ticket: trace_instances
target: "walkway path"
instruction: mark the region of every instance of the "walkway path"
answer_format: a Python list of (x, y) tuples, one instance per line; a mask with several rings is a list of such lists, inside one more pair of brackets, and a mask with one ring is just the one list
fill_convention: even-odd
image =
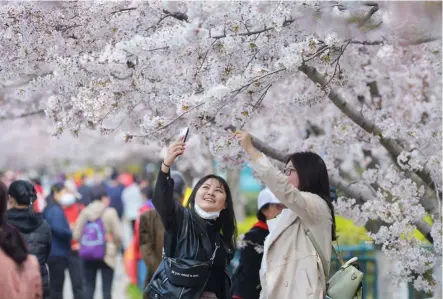
[[(119, 256), (117, 262), (117, 266), (114, 275), (113, 285), (112, 290), (112, 298), (121, 299), (127, 299), (126, 291), (129, 281), (124, 270), (121, 256)], [(64, 299), (74, 299), (73, 297), (70, 278), (68, 273), (66, 270), (65, 274), (64, 295)], [(96, 289), (94, 299), (102, 299), (102, 282), (100, 273), (97, 276)]]
[[(112, 290), (112, 298), (121, 299), (129, 299), (127, 297), (126, 290), (129, 283), (129, 279), (126, 275), (123, 265), (122, 257), (120, 254), (117, 259), (117, 264), (114, 276)], [(72, 292), (71, 283), (68, 271), (66, 271), (65, 274), (64, 295), (64, 299), (74, 299)], [(123, 234), (123, 242), (126, 247), (132, 237), (132, 233), (129, 227), (127, 222), (124, 222), (122, 226)], [(94, 299), (102, 299), (102, 282), (100, 272), (97, 276), (96, 288), (95, 292)]]

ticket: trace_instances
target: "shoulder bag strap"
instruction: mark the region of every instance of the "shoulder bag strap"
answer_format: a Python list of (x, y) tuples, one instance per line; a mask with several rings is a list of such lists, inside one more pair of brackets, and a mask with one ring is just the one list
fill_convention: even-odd
[[(328, 280), (327, 267), (327, 263), (324, 255), (322, 251), (319, 246), (314, 237), (310, 231), (307, 227), (302, 220), (302, 225), (306, 234), (309, 238), (314, 247), (318, 254), (320, 258), (322, 265), (326, 281)], [(332, 248), (334, 248), (332, 245), (331, 243)], [(336, 250), (334, 249), (333, 249), (334, 251)]]
[(214, 263), (215, 258), (217, 251), (222, 245), (221, 243), (224, 242), (221, 240), (221, 236), (219, 230), (217, 230), (216, 233), (216, 239), (215, 237), (216, 242), (215, 243), (215, 247), (210, 260), (211, 260), (212, 264)]

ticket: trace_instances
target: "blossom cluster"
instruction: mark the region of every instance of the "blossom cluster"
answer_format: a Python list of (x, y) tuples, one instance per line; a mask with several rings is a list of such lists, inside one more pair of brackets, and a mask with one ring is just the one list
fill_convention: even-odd
[[(331, 177), (343, 179), (370, 192), (370, 199), (362, 203), (353, 198), (338, 198), (337, 211), (363, 225), (372, 218), (387, 224), (371, 237), (400, 262), (405, 269), (398, 278), (410, 280), (432, 265), (434, 255), (442, 249), (436, 240), (434, 251), (422, 251), (422, 244), (409, 237), (415, 222), (430, 214), (433, 218), (432, 234), (441, 234), (441, 223), (432, 207), (441, 204), (442, 176), (441, 172), (442, 126), (441, 3), (398, 2), (374, 4), (363, 2), (243, 2), (142, 1), (96, 2), (75, 1), (71, 2), (6, 2), (1, 4), (0, 22), (0, 82), (2, 86), (0, 118), (9, 118), (44, 110), (54, 126), (53, 133), (61, 138), (65, 131), (79, 137), (93, 130), (134, 143), (165, 145), (184, 127), (190, 127), (194, 154), (181, 164), (205, 172), (203, 160), (214, 158), (227, 167), (240, 167), (246, 158), (230, 130), (234, 128), (248, 129), (268, 145), (285, 152), (310, 150), (322, 154)], [(415, 284), (420, 290), (427, 287), (420, 275)]]

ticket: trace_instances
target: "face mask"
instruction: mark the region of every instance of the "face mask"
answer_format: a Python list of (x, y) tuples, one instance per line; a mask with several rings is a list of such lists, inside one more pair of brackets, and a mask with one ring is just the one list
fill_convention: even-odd
[(67, 193), (65, 193), (61, 198), (59, 201), (60, 205), (65, 206), (70, 206), (76, 202), (76, 198), (73, 194)]
[(213, 220), (219, 217), (221, 211), (211, 212), (207, 212), (202, 209), (196, 202), (194, 205), (195, 212), (202, 218), (208, 220)]

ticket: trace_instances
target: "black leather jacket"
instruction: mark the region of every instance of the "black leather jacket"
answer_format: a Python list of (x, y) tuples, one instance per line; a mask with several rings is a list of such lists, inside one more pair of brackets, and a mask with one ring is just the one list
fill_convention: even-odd
[[(211, 243), (208, 234), (205, 229), (202, 219), (194, 212), (183, 207), (173, 199), (173, 186), (174, 182), (170, 176), (160, 171), (157, 180), (153, 197), (153, 203), (162, 220), (165, 230), (164, 248), (166, 256), (189, 259), (194, 259), (200, 261), (206, 261), (211, 258), (210, 254), (206, 253), (202, 244), (206, 243), (205, 247), (209, 245), (211, 249), (216, 245)], [(198, 299), (208, 283), (209, 277), (202, 286), (191, 288), (176, 286), (169, 282), (166, 274), (163, 260), (147, 287), (145, 291), (151, 299)], [(224, 281), (219, 281), (222, 286), (222, 295), (219, 299), (229, 299), (230, 279), (226, 271), (226, 267), (232, 256), (226, 245), (222, 244), (221, 248), (226, 259), (224, 270)]]

